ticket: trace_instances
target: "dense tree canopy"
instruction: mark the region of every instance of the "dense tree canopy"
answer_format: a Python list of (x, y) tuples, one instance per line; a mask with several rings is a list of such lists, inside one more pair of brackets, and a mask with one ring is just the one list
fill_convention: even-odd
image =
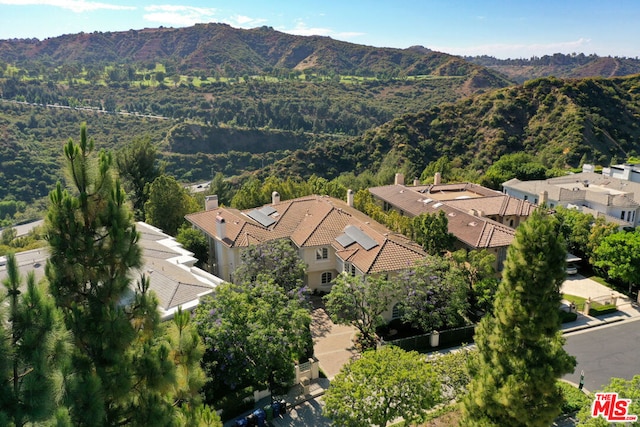
[(225, 283), (218, 286), (212, 296), (204, 298), (195, 310), (195, 319), (199, 334), (203, 337), (206, 348), (203, 361), (208, 378), (205, 394), (208, 401), (216, 401), (231, 391), (250, 386), (269, 388), (273, 391), (280, 391), (283, 384), (288, 385), (294, 377), (294, 361), (310, 356), (311, 338), (309, 333), (310, 315), (302, 301), (289, 297), (281, 286), (261, 275), (258, 281), (252, 284), (235, 284)]
[(620, 280), (629, 286), (629, 294), (634, 285), (640, 284), (640, 232), (626, 232), (622, 231), (607, 236), (601, 242), (594, 252), (595, 262), (595, 266), (602, 268), (606, 271), (609, 277)]
[(439, 255), (451, 249), (456, 237), (448, 231), (448, 220), (445, 212), (441, 210), (437, 213), (425, 213), (414, 217), (412, 221), (413, 239), (422, 246), (426, 252), (432, 255)]
[(402, 292), (400, 300), (403, 304), (403, 320), (416, 326), (427, 332), (465, 325), (468, 311), (467, 292), (467, 285), (461, 270), (448, 260), (437, 256), (428, 256), (423, 260), (401, 273), (397, 280)]
[(233, 274), (233, 282), (247, 284), (254, 283), (261, 275), (272, 279), (288, 293), (299, 291), (303, 286), (306, 266), (288, 238), (268, 241), (257, 245), (252, 245), (241, 251), (239, 264)]
[(185, 221), (184, 216), (189, 213), (201, 210), (201, 208), (185, 189), (172, 176), (162, 175), (154, 180), (148, 188), (148, 198), (145, 204), (145, 218), (146, 222), (159, 228), (166, 233), (175, 236), (179, 228)]
[(496, 276), (495, 266), (496, 256), (487, 250), (473, 250), (469, 251), (462, 249), (455, 252), (450, 256), (452, 260), (461, 271), (468, 286), (467, 295), (468, 307), (469, 315), (472, 321), (477, 321), (478, 317), (492, 310), (494, 298), (499, 282)]
[(134, 215), (137, 220), (145, 220), (144, 206), (148, 198), (147, 190), (147, 186), (153, 182), (162, 172), (158, 164), (158, 155), (156, 146), (153, 145), (149, 136), (134, 138), (130, 144), (120, 149), (117, 154), (116, 161), (120, 176), (123, 178), (126, 190), (131, 193), (130, 196), (133, 206)]
[(436, 373), (430, 364), (424, 362), (417, 352), (407, 352), (395, 346), (383, 346), (382, 349), (366, 351), (361, 358), (343, 366), (339, 374), (332, 380), (331, 385), (324, 397), (325, 405), (324, 414), (337, 425), (348, 427), (369, 427), (373, 425), (383, 427), (389, 422), (402, 416), (407, 424), (414, 422), (441, 400), (440, 387)]

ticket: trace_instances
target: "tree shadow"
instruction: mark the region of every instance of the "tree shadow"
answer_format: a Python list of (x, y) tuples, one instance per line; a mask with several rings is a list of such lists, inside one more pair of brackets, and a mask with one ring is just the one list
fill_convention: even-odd
[(331, 331), (333, 325), (325, 309), (324, 302), (321, 297), (315, 296), (311, 296), (312, 309), (312, 313), (311, 333), (315, 343), (318, 338), (326, 337)]

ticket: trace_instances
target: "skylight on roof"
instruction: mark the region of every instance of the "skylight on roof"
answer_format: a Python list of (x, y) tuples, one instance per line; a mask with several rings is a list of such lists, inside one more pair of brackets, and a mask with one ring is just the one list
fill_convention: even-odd
[(436, 203), (433, 205), (432, 206), (434, 209), (439, 207), (443, 205), (443, 203), (439, 202), (437, 203)]
[(430, 198), (425, 198), (427, 199), (422, 200), (422, 203), (426, 205), (427, 204), (428, 204), (434, 200)]

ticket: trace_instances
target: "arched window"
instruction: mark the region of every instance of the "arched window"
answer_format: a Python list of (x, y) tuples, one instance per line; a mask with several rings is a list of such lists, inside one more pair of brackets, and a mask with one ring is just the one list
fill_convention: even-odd
[(401, 318), (404, 314), (404, 305), (401, 303), (397, 303), (393, 306), (392, 313), (392, 319), (396, 319)]

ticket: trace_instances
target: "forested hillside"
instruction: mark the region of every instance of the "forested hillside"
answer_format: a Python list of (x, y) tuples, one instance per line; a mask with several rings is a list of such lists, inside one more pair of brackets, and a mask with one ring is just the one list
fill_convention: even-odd
[(510, 85), (502, 76), (459, 58), (417, 47), (403, 50), (378, 48), (335, 41), (329, 38), (292, 36), (266, 28), (242, 30), (217, 23), (178, 29), (163, 28), (113, 33), (74, 34), (45, 40), (0, 40), (0, 135), (0, 200), (7, 197), (31, 202), (46, 195), (47, 189), (60, 179), (59, 146), (75, 136), (78, 123), (85, 121), (100, 148), (119, 149), (140, 136), (149, 136), (159, 150), (167, 172), (182, 181), (210, 179), (213, 173), (221, 172), (228, 176), (240, 176), (274, 163), (295, 151), (309, 149), (355, 136), (406, 113), (416, 113), (445, 102), (453, 102), (470, 94)]
[(511, 80), (521, 83), (527, 80), (543, 77), (552, 76), (563, 78), (608, 77), (624, 76), (640, 73), (640, 59), (636, 58), (616, 57), (601, 57), (595, 54), (585, 55), (581, 53), (568, 55), (558, 53), (551, 55), (545, 55), (540, 57), (509, 59), (499, 59), (488, 56), (463, 57), (467, 60), (475, 64), (484, 66), (508, 76)]
[(157, 62), (168, 64), (168, 73), (218, 75), (226, 77), (299, 71), (327, 74), (394, 77), (412, 75), (464, 76), (481, 68), (457, 57), (422, 48), (396, 49), (359, 45), (317, 36), (308, 37), (292, 35), (276, 31), (269, 26), (246, 30), (234, 28), (228, 25), (211, 23), (184, 28), (152, 28), (122, 32), (99, 32), (68, 35), (43, 40), (31, 39), (0, 40), (0, 61), (25, 65), (30, 73), (43, 74), (43, 67), (56, 67), (65, 65), (70, 72), (112, 64), (147, 64), (152, 70)]
[(559, 168), (576, 167), (585, 162), (608, 165), (610, 161), (621, 161), (640, 152), (640, 75), (622, 78), (606, 79), (562, 80), (554, 78), (545, 78), (529, 81), (520, 86), (501, 89), (454, 103), (438, 106), (416, 114), (407, 114), (366, 133), (363, 137), (314, 149), (306, 152), (300, 151), (277, 164), (278, 173), (309, 174), (331, 171), (338, 173), (352, 170), (356, 172), (384, 167), (394, 167), (405, 172), (408, 177), (420, 176), (425, 166), (445, 155), (455, 165), (480, 175), (494, 161), (504, 154), (522, 152), (533, 154), (546, 166)]
[[(0, 198), (31, 202), (43, 197), (60, 176), (59, 147), (70, 138), (75, 138), (79, 122), (86, 122), (99, 147), (116, 150), (131, 143), (135, 138), (148, 136), (158, 149), (165, 171), (183, 182), (209, 179), (218, 172), (238, 183), (250, 174), (307, 177), (313, 174), (331, 179), (343, 173), (371, 171), (385, 177), (401, 169), (409, 177), (420, 176), (426, 166), (444, 155), (470, 179), (480, 176), (500, 155), (522, 151), (535, 155), (546, 167), (571, 168), (585, 161), (606, 164), (613, 158), (623, 159), (639, 152), (638, 76), (608, 79), (561, 80), (546, 77), (515, 86), (498, 73), (459, 58), (417, 46), (402, 50), (355, 45), (321, 37), (292, 36), (266, 28), (241, 30), (217, 23), (184, 28), (70, 35), (46, 40), (0, 40)], [(593, 66), (596, 58), (581, 56), (558, 58), (554, 59), (571, 68)], [(630, 69), (616, 58), (618, 72)], [(554, 63), (548, 57), (535, 64)], [(484, 58), (489, 67), (496, 63)]]

